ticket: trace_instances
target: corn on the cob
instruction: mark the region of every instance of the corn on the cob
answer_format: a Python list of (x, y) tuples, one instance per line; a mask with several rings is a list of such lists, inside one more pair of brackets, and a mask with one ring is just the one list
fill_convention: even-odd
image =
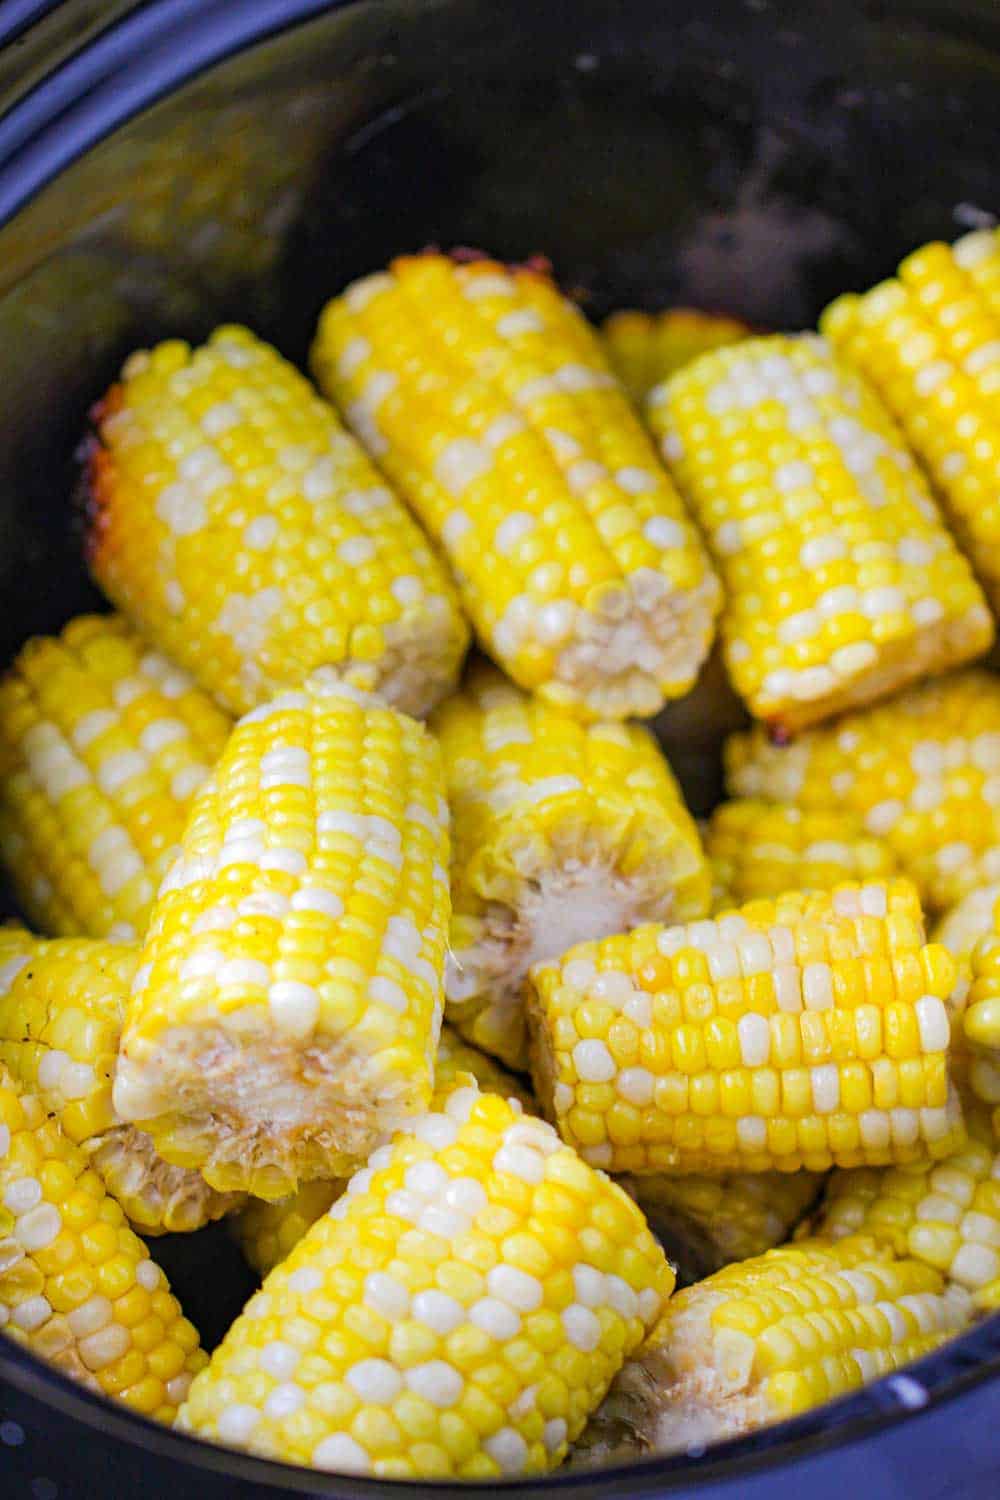
[(1000, 1068), (1000, 900), (994, 906), (992, 931), (974, 946), (970, 960), (971, 977), (965, 1005), (961, 1018), (965, 1043), (975, 1052), (982, 1054)]
[(721, 633), (728, 672), (754, 717), (791, 732), (900, 689), (915, 678), (969, 660), (989, 648), (994, 632), (989, 610), (969, 566), (943, 525), (926, 483), (879, 398), (815, 336), (762, 338), (702, 356), (651, 395), (648, 414), (679, 486), (705, 532), (727, 590)]
[(639, 1358), (627, 1363), (586, 1433), (577, 1455), (592, 1464), (703, 1445), (800, 1414), (925, 1355), (971, 1322), (971, 1297), (962, 1287), (948, 1286), (933, 1268), (913, 1259), (898, 1259), (868, 1236), (857, 1236), (831, 1244), (816, 1239), (771, 1250), (761, 1257), (733, 1265), (676, 1294)]
[(730, 1263), (761, 1254), (786, 1239), (818, 1195), (821, 1176), (807, 1172), (753, 1174), (728, 1174), (717, 1177), (698, 1176), (674, 1177), (661, 1174), (622, 1178), (618, 1181), (634, 1196), (673, 1261), (679, 1261), (685, 1281), (698, 1280)]
[(975, 888), (944, 913), (933, 932), (933, 941), (943, 944), (953, 953), (961, 968), (968, 966), (972, 951), (981, 938), (987, 936), (994, 930), (993, 917), (994, 908), (1000, 895), (1000, 883)]
[(0, 1325), (2, 1331), (95, 1392), (118, 1399), (143, 1414), (170, 1423), (185, 1397), (193, 1375), (207, 1363), (195, 1329), (183, 1316), (160, 1268), (149, 1257), (144, 1243), (128, 1228), (120, 1207), (107, 1196), (100, 1179), (37, 1096), (19, 1091), (0, 1063)]
[(92, 939), (41, 940), (16, 927), (0, 930), (0, 1059), (19, 1086), (36, 1094), (47, 1112), (55, 1116), (69, 1139), (79, 1146), (136, 1229), (145, 1234), (192, 1231), (238, 1206), (239, 1198), (212, 1190), (198, 1172), (169, 1164), (157, 1155), (149, 1136), (118, 1118), (112, 1105), (112, 1089), (122, 1024), (139, 957), (139, 947)]
[(709, 906), (710, 878), (700, 839), (668, 765), (650, 734), (640, 726), (605, 723), (585, 725), (519, 690), (492, 668), (474, 671), (463, 692), (445, 703), (431, 722), (440, 740), (452, 819), (452, 925), (445, 984), (449, 1019), (463, 1035), (518, 1069), (528, 1067), (522, 986), (529, 966), (587, 938), (603, 936), (655, 918), (685, 920), (706, 914)]
[(928, 908), (942, 912), (976, 887), (1000, 880), (1000, 679), (984, 671), (970, 670), (913, 688), (891, 702), (845, 716), (837, 724), (807, 732), (786, 747), (773, 744), (761, 727), (730, 739), (726, 747), (727, 784), (733, 795), (787, 802), (806, 810), (842, 811), (861, 821), (867, 831), (890, 846), (903, 872), (915, 881)]
[[(284, 1259), (316, 1220), (321, 1217), (346, 1187), (346, 1179), (328, 1182), (317, 1181), (304, 1184), (295, 1193), (274, 1202), (251, 1199), (245, 1208), (230, 1217), (228, 1224), (248, 1263), (263, 1277), (280, 1261)], [(461, 1082), (459, 1075), (472, 1074), (482, 1091), (495, 1093), (504, 1098), (515, 1098), (528, 1113), (537, 1112), (537, 1105), (521, 1081), (509, 1073), (486, 1054), (465, 1043), (448, 1025), (442, 1027), (435, 1068), (435, 1089), (438, 1094), (447, 1091)]]
[(795, 807), (744, 798), (722, 804), (709, 820), (704, 843), (713, 868), (715, 909), (760, 898), (777, 896), (788, 890), (827, 890), (844, 881), (864, 882), (891, 877), (898, 869), (891, 851), (885, 843), (871, 835), (847, 812), (805, 811)]
[(720, 590), (702, 545), (637, 416), (608, 366), (595, 333), (543, 272), (478, 260), (460, 265), (447, 256), (428, 254), (396, 260), (388, 271), (359, 281), (324, 309), (310, 359), (321, 387), (341, 404), (354, 428), (447, 554), (481, 643), (519, 684), (585, 717), (614, 718), (650, 714), (691, 685), (710, 643)]
[(756, 901), (714, 920), (673, 927), (652, 926), (569, 950), (559, 961), (535, 967), (529, 980), (528, 1000), (536, 1094), (562, 1134), (592, 1164), (616, 1172), (754, 1172), (884, 1164), (945, 1155), (963, 1140), (960, 1106), (947, 1077), (949, 1022), (944, 1003), (954, 984), (954, 963), (945, 949), (926, 944), (916, 890), (901, 880)]
[(176, 850), (192, 799), (221, 752), (231, 724), (189, 677), (143, 643), (121, 617), (82, 616), (72, 621), (58, 637), (30, 640), (0, 684), (0, 849), (23, 910), (40, 929), (54, 935), (134, 938), (143, 936), (157, 887)]
[(897, 275), (861, 295), (845, 294), (828, 307), (821, 319), (821, 329), (838, 351), (871, 381), (895, 416), (932, 479), (961, 544), (972, 561), (996, 611), (1000, 606), (1000, 427), (996, 413), (1000, 384), (1000, 230), (985, 230), (966, 235), (952, 246), (931, 242), (902, 261)]
[(856, 1233), (867, 1234), (890, 1246), (896, 1254), (924, 1261), (973, 1294), (978, 1307), (1000, 1306), (1000, 1140), (995, 1136), (988, 1113), (973, 1101), (967, 1100), (965, 1113), (969, 1139), (958, 1151), (938, 1162), (878, 1170), (834, 1171), (828, 1181), (822, 1204), (808, 1227), (811, 1233), (834, 1240)]
[(678, 306), (653, 314), (632, 310), (618, 311), (607, 318), (600, 329), (608, 360), (640, 410), (650, 390), (702, 353), (749, 338), (752, 330), (737, 319)]
[(327, 405), (300, 374), (245, 329), (223, 326), (197, 351), (177, 340), (133, 355), (94, 415), (96, 439), (91, 445), (86, 480), (89, 508), (88, 556), (94, 577), (115, 603), (233, 713), (245, 712), (284, 688), (297, 687), (313, 669), (330, 666), (360, 687), (378, 690), (403, 710), (423, 714), (453, 686), (468, 639), (453, 586), (423, 533)]
[(441, 983), (449, 915), (447, 810), (438, 747), (420, 724), (322, 673), (297, 692), (285, 694), (239, 721), (211, 781), (195, 802), (179, 856), (162, 886), (132, 991), (113, 1094), (118, 1113), (146, 1129), (167, 1161), (200, 1168), (211, 1186), (271, 1199), (286, 1196), (302, 1180), (342, 1175), (366, 1157), (383, 1136), (429, 1104), (443, 997)]
[(655, 1323), (673, 1286), (673, 1276), (635, 1204), (616, 1186), (578, 1160), (542, 1121), (524, 1118), (517, 1105), (461, 1085), (352, 1179), (348, 1190), (268, 1277), (191, 1389), (178, 1425), (199, 1435), (319, 1468), (391, 1478), (455, 1477), (480, 1480), (556, 1467), (621, 1365)]

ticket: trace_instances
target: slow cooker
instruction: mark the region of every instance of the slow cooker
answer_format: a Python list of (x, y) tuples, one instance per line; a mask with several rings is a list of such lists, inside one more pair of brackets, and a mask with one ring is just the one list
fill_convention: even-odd
[[(806, 327), (837, 291), (872, 284), (918, 243), (992, 223), (1000, 204), (1000, 7), (991, 0), (398, 0), (6, 0), (0, 7), (0, 568), (2, 660), (32, 632), (57, 630), (73, 613), (100, 604), (82, 569), (71, 501), (75, 451), (87, 408), (132, 348), (172, 333), (197, 340), (223, 319), (239, 318), (301, 362), (320, 305), (350, 280), (400, 252), (430, 243), (479, 245), (516, 260), (542, 250), (589, 313), (689, 302), (770, 326)], [(524, 1497), (665, 1494), (747, 1500), (793, 1496), (991, 1497), (1000, 1493), (1000, 1313), (914, 1367), (797, 1420), (703, 1452), (507, 1485)], [(0, 1339), (0, 1494), (35, 1499), (396, 1495), (398, 1486), (290, 1468), (190, 1440), (92, 1396)], [(208, 1346), (216, 1342), (254, 1286), (226, 1232), (217, 1225), (190, 1240), (170, 1236), (152, 1245)], [(717, 770), (699, 753), (693, 799), (703, 804)]]

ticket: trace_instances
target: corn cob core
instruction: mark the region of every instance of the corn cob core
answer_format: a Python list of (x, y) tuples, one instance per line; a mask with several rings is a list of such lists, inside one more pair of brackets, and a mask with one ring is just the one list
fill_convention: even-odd
[(717, 1173), (886, 1164), (945, 1155), (963, 1140), (959, 1105), (947, 1081), (948, 1016), (944, 1003), (954, 984), (954, 963), (946, 950), (925, 943), (920, 907), (913, 885), (901, 880), (756, 901), (711, 921), (672, 927), (648, 925), (629, 934), (581, 945), (531, 973), (528, 1000), (536, 1094), (561, 1133), (590, 1163), (615, 1172)]
[(754, 717), (791, 732), (898, 690), (914, 679), (971, 659), (989, 648), (994, 633), (989, 611), (966, 561), (947, 532), (920, 472), (879, 398), (813, 334), (752, 340), (702, 356), (652, 393), (648, 416), (679, 486), (706, 535), (727, 591), (721, 633), (727, 670)]
[(147, 1235), (194, 1230), (237, 1207), (238, 1197), (213, 1191), (197, 1171), (168, 1164), (157, 1153), (149, 1136), (118, 1118), (111, 1101), (123, 1017), (139, 957), (139, 947), (92, 939), (41, 940), (18, 928), (0, 929), (0, 1059), (19, 1086), (36, 1094), (47, 1112), (55, 1116), (69, 1139), (81, 1150), (136, 1229)]
[(166, 1160), (198, 1168), (219, 1191), (246, 1190), (266, 1199), (284, 1197), (302, 1181), (345, 1174), (383, 1137), (429, 1104), (442, 1003), (441, 979), (449, 913), (447, 812), (437, 746), (420, 724), (320, 673), (301, 692), (285, 694), (238, 722), (213, 779), (195, 803), (180, 855), (163, 884), (133, 987), (113, 1096), (119, 1113), (148, 1131)]
[(0, 851), (23, 909), (37, 926), (51, 934), (135, 939), (144, 933), (156, 890), (176, 850), (191, 801), (222, 751), (230, 722), (187, 675), (141, 641), (121, 617), (81, 616), (70, 622), (59, 637), (30, 639), (0, 684)]
[(720, 590), (696, 532), (624, 392), (612, 374), (593, 330), (544, 273), (483, 260), (458, 264), (447, 256), (429, 254), (395, 260), (388, 271), (359, 281), (327, 305), (321, 317), (310, 360), (320, 386), (340, 403), (354, 429), (445, 551), (482, 645), (520, 685), (584, 717), (611, 718), (649, 714), (690, 687), (710, 643)]
[(868, 1236), (856, 1236), (831, 1244), (817, 1239), (774, 1249), (760, 1257), (730, 1266), (676, 1294), (641, 1356), (627, 1364), (586, 1433), (580, 1454), (591, 1462), (620, 1461), (654, 1451), (667, 1452), (723, 1439), (799, 1414), (891, 1372), (931, 1351), (971, 1322), (971, 1300), (964, 1288), (948, 1286), (932, 1267), (912, 1259), (898, 1259)]
[(270, 1275), (220, 1345), (182, 1410), (178, 1425), (201, 1436), (319, 1468), (389, 1477), (490, 1479), (555, 1468), (620, 1367), (657, 1320), (674, 1283), (669, 1267), (632, 1201), (607, 1179), (584, 1165), (542, 1121), (524, 1118), (516, 1104), (462, 1085), (353, 1177), (347, 1191)]
[(221, 327), (196, 351), (178, 340), (130, 356), (116, 385), (94, 412), (95, 430), (86, 479), (89, 498), (88, 556), (93, 575), (104, 591), (232, 713), (243, 713), (285, 688), (297, 687), (312, 670), (329, 665), (360, 687), (379, 690), (402, 709), (421, 715), (453, 686), (468, 641), (453, 586), (420, 529), (312, 386), (272, 349), (241, 327)]
[(784, 748), (770, 742), (763, 728), (730, 738), (725, 750), (727, 781), (731, 794), (794, 804), (805, 811), (841, 812), (859, 819), (868, 833), (885, 841), (932, 911), (944, 911), (974, 888), (1000, 880), (1000, 680), (985, 671), (968, 670), (911, 689), (889, 703), (847, 715), (836, 724), (809, 731)]
[[(287, 1197), (271, 1203), (252, 1198), (243, 1209), (230, 1217), (228, 1223), (249, 1265), (263, 1277), (286, 1257), (315, 1221), (321, 1217), (347, 1186), (344, 1178), (329, 1182), (316, 1181), (304, 1184)], [(480, 1050), (467, 1044), (449, 1026), (443, 1025), (441, 1032), (435, 1070), (435, 1092), (445, 1093), (462, 1081), (460, 1075), (473, 1075), (481, 1090), (517, 1100), (528, 1113), (537, 1113), (537, 1105), (521, 1081)]]
[(1000, 1144), (987, 1111), (973, 1101), (967, 1101), (965, 1113), (969, 1139), (960, 1149), (938, 1162), (878, 1170), (868, 1169), (831, 1173), (820, 1209), (811, 1222), (809, 1231), (827, 1240), (857, 1233), (869, 1234), (898, 1254), (923, 1261), (974, 1295), (976, 1306), (989, 1308), (1000, 1305)]
[(739, 320), (680, 306), (653, 314), (632, 310), (621, 310), (610, 315), (601, 326), (601, 337), (608, 360), (637, 406), (641, 408), (653, 388), (702, 353), (750, 337), (751, 329)]
[(586, 725), (521, 692), (492, 668), (474, 671), (463, 692), (443, 705), (431, 722), (441, 745), (452, 818), (452, 927), (446, 974), (447, 1013), (460, 1033), (517, 1069), (529, 1065), (522, 990), (529, 967), (587, 938), (604, 936), (655, 918), (683, 920), (705, 914), (709, 904), (709, 875), (700, 840), (669, 767), (651, 735), (639, 726), (604, 723)]
[(119, 1206), (107, 1196), (100, 1179), (37, 1096), (20, 1092), (0, 1063), (0, 1325), (2, 1331), (91, 1390), (118, 1399), (143, 1414), (170, 1424), (194, 1374), (207, 1362), (195, 1329), (183, 1316), (160, 1268), (149, 1258), (145, 1245), (128, 1227)]
[(971, 559), (995, 609), (1000, 605), (1000, 466), (997, 404), (1000, 391), (1000, 231), (984, 230), (965, 235), (952, 246), (933, 242), (915, 251), (900, 264), (897, 277), (882, 282), (864, 294), (841, 296), (824, 311), (820, 327), (832, 343), (874, 386), (897, 418), (934, 484), (964, 551)]
[(715, 909), (764, 897), (775, 897), (788, 890), (828, 890), (845, 881), (865, 882), (892, 877), (898, 868), (888, 845), (866, 833), (850, 814), (807, 810), (745, 798), (721, 804), (709, 821), (704, 844), (713, 868)]

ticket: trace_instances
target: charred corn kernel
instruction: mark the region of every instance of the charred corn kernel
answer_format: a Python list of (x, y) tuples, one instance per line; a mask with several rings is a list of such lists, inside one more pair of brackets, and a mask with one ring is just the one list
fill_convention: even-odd
[(484, 647), (520, 685), (584, 717), (611, 718), (650, 714), (691, 685), (710, 642), (721, 593), (702, 545), (637, 416), (607, 365), (596, 334), (544, 273), (482, 260), (461, 264), (439, 254), (397, 259), (387, 271), (358, 282), (325, 307), (310, 358), (320, 386), (337, 401), (379, 465), (399, 487), (450, 560), (470, 618)]
[(549, 1470), (558, 1464), (623, 1362), (654, 1325), (673, 1287), (673, 1275), (637, 1208), (622, 1190), (583, 1164), (542, 1121), (524, 1117), (517, 1104), (478, 1091), (468, 1080), (437, 1101), (437, 1109), (378, 1150), (347, 1191), (271, 1273), (218, 1348), (182, 1411), (178, 1425), (203, 1437), (330, 1471), (414, 1478), (490, 1478)]
[[(880, 1165), (946, 1155), (964, 1140), (959, 1103), (946, 1078), (949, 1019), (944, 1003), (954, 985), (954, 963), (945, 950), (925, 945), (918, 894), (908, 881), (840, 885), (830, 893), (790, 893), (686, 926), (643, 926), (628, 934), (579, 945), (554, 962), (535, 966), (529, 979), (528, 1006), (536, 1094), (565, 1140), (592, 1164), (615, 1172), (668, 1174), (824, 1170), (831, 1166)], [(613, 1026), (629, 1026), (636, 1037), (635, 1059), (622, 1064), (613, 1047)], [(624, 1142), (611, 1130), (612, 1105), (631, 1110), (634, 1130)], [(871, 1106), (849, 1115), (859, 1076), (871, 1086)], [(879, 1047), (870, 1048), (869, 1006), (881, 1017)], [(596, 1084), (605, 1092), (588, 1104), (588, 1091)], [(598, 996), (609, 1019), (593, 1015)]]
[(654, 391), (649, 402), (650, 420), (680, 488), (706, 534), (727, 590), (721, 636), (729, 675), (754, 717), (791, 732), (888, 694), (929, 672), (943, 670), (981, 654), (993, 640), (993, 621), (969, 566), (945, 528), (921, 473), (879, 398), (815, 336), (761, 338), (703, 356)]
[(578, 1456), (594, 1463), (707, 1444), (799, 1414), (891, 1372), (929, 1352), (971, 1322), (973, 1301), (963, 1287), (947, 1286), (937, 1270), (915, 1259), (898, 1258), (869, 1236), (854, 1236), (832, 1244), (817, 1239), (769, 1250), (766, 1254), (728, 1267), (675, 1295), (639, 1358), (627, 1363), (585, 1434)]
[(819, 1194), (820, 1177), (810, 1172), (781, 1173), (773, 1172), (757, 1174), (729, 1174), (718, 1177), (695, 1176), (673, 1177), (660, 1174), (618, 1179), (635, 1198), (673, 1261), (678, 1262), (685, 1280), (698, 1280), (732, 1262), (755, 1256), (785, 1240)]
[(762, 728), (731, 737), (726, 747), (727, 784), (733, 795), (787, 802), (807, 811), (843, 812), (860, 821), (868, 833), (883, 840), (892, 850), (902, 871), (916, 882), (926, 906), (942, 912), (976, 887), (1000, 880), (1000, 679), (982, 670), (969, 670), (911, 689), (891, 702), (845, 716), (834, 725), (810, 730), (785, 747), (772, 743)]
[(969, 1138), (959, 1150), (937, 1162), (877, 1170), (836, 1171), (830, 1175), (820, 1208), (810, 1224), (810, 1232), (832, 1240), (856, 1233), (870, 1235), (890, 1246), (895, 1253), (926, 1262), (952, 1281), (972, 1292), (979, 1306), (994, 1307), (1000, 1297), (1000, 1139), (995, 1135), (988, 1111), (974, 1101), (966, 1100), (966, 1120)]
[(709, 909), (709, 875), (699, 836), (668, 765), (650, 734), (639, 726), (610, 723), (584, 724), (525, 694), (489, 667), (473, 671), (464, 691), (444, 704), (431, 721), (441, 744), (452, 819), (452, 926), (446, 976), (447, 1015), (461, 1033), (516, 1068), (527, 1068), (527, 1041), (523, 1009), (523, 981), (530, 965), (589, 937), (603, 936), (655, 918), (683, 920), (703, 915)]
[[(229, 1217), (229, 1225), (249, 1265), (263, 1277), (284, 1259), (316, 1220), (324, 1214), (345, 1188), (346, 1180), (307, 1182), (292, 1195), (271, 1203), (253, 1199), (239, 1212)], [(441, 1031), (435, 1070), (435, 1092), (446, 1092), (465, 1079), (459, 1075), (473, 1075), (481, 1090), (517, 1100), (527, 1112), (537, 1112), (537, 1104), (522, 1082), (478, 1049), (466, 1043), (446, 1024)]]
[(1000, 230), (982, 230), (967, 235), (951, 246), (932, 242), (905, 258), (896, 275), (861, 295), (841, 296), (824, 312), (820, 326), (835, 348), (874, 385), (901, 425), (911, 445), (931, 477), (959, 541), (972, 561), (995, 610), (1000, 606), (1000, 427), (997, 412), (1000, 378)]
[(148, 1135), (121, 1120), (113, 1108), (112, 1093), (122, 1023), (139, 958), (139, 947), (95, 939), (41, 940), (18, 928), (0, 929), (0, 1060), (19, 1086), (37, 1095), (47, 1112), (55, 1116), (69, 1139), (80, 1148), (136, 1229), (145, 1234), (194, 1230), (238, 1206), (238, 1198), (213, 1191), (198, 1172), (167, 1164), (156, 1152)]
[(723, 803), (710, 818), (704, 842), (714, 871), (714, 906), (738, 904), (761, 897), (773, 897), (789, 890), (827, 890), (848, 879), (861, 882), (890, 877), (896, 872), (896, 861), (887, 845), (864, 830), (848, 812), (803, 811), (793, 806), (746, 799)]
[(631, 310), (618, 311), (606, 319), (601, 328), (602, 339), (609, 361), (636, 404), (641, 408), (652, 389), (702, 353), (743, 340), (751, 335), (751, 328), (737, 319), (678, 306), (653, 314)]
[(142, 642), (121, 617), (83, 616), (71, 621), (59, 637), (30, 639), (0, 684), (0, 851), (24, 911), (39, 928), (52, 934), (137, 938), (144, 933), (157, 887), (175, 853), (193, 796), (218, 758), (231, 725), (188, 676)]
[(382, 1137), (429, 1104), (443, 997), (441, 981), (449, 915), (447, 813), (438, 748), (423, 726), (323, 673), (298, 692), (285, 694), (238, 722), (212, 780), (195, 802), (179, 856), (164, 881), (132, 990), (113, 1095), (118, 1113), (146, 1129), (167, 1161), (198, 1168), (219, 1191), (245, 1189), (266, 1200), (284, 1197), (302, 1181), (342, 1175), (367, 1156)]
[(423, 533), (328, 406), (300, 374), (244, 328), (221, 327), (196, 351), (178, 339), (130, 356), (117, 383), (96, 409), (87, 470), (90, 568), (103, 590), (231, 712), (243, 713), (285, 688), (296, 687), (315, 668), (330, 667), (360, 687), (377, 690), (405, 711), (424, 713), (453, 686), (468, 639), (453, 587)]
[(0, 1063), (0, 1326), (3, 1332), (96, 1393), (112, 1396), (148, 1416), (169, 1424), (186, 1395), (192, 1376), (207, 1363), (195, 1329), (183, 1316), (160, 1268), (149, 1257), (144, 1243), (128, 1228), (120, 1207), (106, 1195), (100, 1180), (37, 1095), (21, 1091)]

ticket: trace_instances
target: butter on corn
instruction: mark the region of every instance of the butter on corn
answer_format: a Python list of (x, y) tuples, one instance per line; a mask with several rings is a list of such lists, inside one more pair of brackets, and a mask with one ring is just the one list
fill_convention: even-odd
[(648, 415), (682, 494), (705, 533), (726, 589), (721, 635), (727, 670), (753, 715), (786, 733), (897, 691), (916, 678), (968, 661), (988, 649), (995, 634), (989, 610), (969, 567), (942, 521), (923, 476), (879, 398), (814, 335), (760, 338), (702, 356), (652, 392)]
[(143, 936), (157, 887), (175, 853), (192, 799), (220, 754), (231, 725), (228, 719), (187, 675), (141, 641), (122, 617), (81, 616), (71, 621), (58, 637), (37, 637), (27, 643), (0, 684), (0, 852), (23, 910), (40, 929), (52, 935), (134, 938)]
[(540, 270), (429, 253), (395, 260), (387, 271), (365, 278), (329, 303), (322, 313), (310, 360), (319, 383), (338, 403), (377, 462), (410, 502), (453, 566), (466, 609), (483, 647), (519, 685), (585, 717), (614, 718), (649, 715), (691, 686), (710, 643), (721, 594), (703, 546), (631, 405), (607, 364), (596, 333)]
[(944, 911), (976, 887), (1000, 881), (1000, 679), (984, 670), (967, 670), (908, 690), (890, 702), (846, 715), (835, 724), (810, 730), (785, 747), (772, 743), (762, 728), (731, 737), (725, 748), (727, 783), (732, 795), (790, 803), (806, 811), (841, 812), (860, 821), (868, 833), (884, 841), (894, 853), (902, 871), (916, 882), (925, 905), (935, 912)]
[(1000, 230), (973, 231), (951, 246), (935, 241), (915, 251), (900, 264), (897, 274), (861, 295), (847, 294), (828, 306), (821, 319), (821, 329), (834, 346), (872, 383), (896, 418), (932, 480), (957, 537), (972, 562), (995, 610), (1000, 608), (1000, 310)]
[(751, 328), (737, 319), (678, 306), (652, 314), (629, 309), (617, 311), (607, 318), (601, 328), (601, 338), (610, 363), (637, 406), (641, 408), (653, 388), (702, 353), (743, 340), (751, 335)]
[(57, 1118), (67, 1137), (81, 1150), (136, 1229), (145, 1235), (192, 1231), (237, 1207), (238, 1197), (214, 1192), (197, 1171), (167, 1164), (157, 1153), (149, 1136), (118, 1118), (111, 1099), (122, 1024), (139, 957), (139, 946), (94, 939), (41, 940), (19, 928), (0, 928), (0, 1060), (19, 1086), (36, 1094), (45, 1111)]
[(119, 1400), (141, 1414), (169, 1424), (185, 1397), (193, 1375), (207, 1363), (194, 1327), (184, 1318), (161, 1269), (149, 1257), (144, 1243), (130, 1230), (118, 1205), (107, 1196), (100, 1178), (37, 1096), (20, 1090), (0, 1063), (0, 1325), (4, 1333), (93, 1392)]
[(527, 996), (536, 1094), (563, 1137), (594, 1165), (621, 1173), (702, 1173), (825, 1170), (831, 1166), (879, 1165), (945, 1155), (964, 1140), (959, 1102), (948, 1080), (949, 1017), (944, 1003), (954, 986), (955, 964), (945, 949), (925, 944), (921, 910), (914, 886), (901, 880), (760, 899), (712, 920), (671, 927), (650, 925), (598, 942), (585, 943), (532, 971)]
[(891, 877), (898, 868), (889, 846), (870, 834), (843, 809), (836, 811), (812, 810), (748, 799), (740, 799), (720, 804), (709, 821), (705, 836), (705, 847), (713, 868), (715, 908), (778, 895), (789, 890), (827, 890), (844, 881), (864, 882)]
[(917, 1259), (897, 1259), (871, 1237), (856, 1236), (831, 1244), (817, 1239), (770, 1250), (763, 1256), (728, 1267), (673, 1297), (662, 1320), (638, 1358), (627, 1363), (586, 1433), (577, 1458), (590, 1463), (619, 1462), (657, 1452), (671, 1452), (730, 1438), (800, 1414), (896, 1370), (930, 1352), (971, 1323), (972, 1303), (965, 1289), (946, 1285), (938, 1272)]
[(587, 938), (603, 936), (655, 918), (685, 920), (707, 913), (711, 882), (700, 839), (670, 769), (652, 736), (640, 726), (611, 723), (584, 724), (524, 693), (489, 667), (474, 670), (461, 693), (443, 704), (431, 722), (440, 741), (452, 818), (452, 925), (445, 981), (448, 1017), (462, 1034), (514, 1067), (526, 1070), (528, 1059), (522, 988), (529, 967)]
[(422, 715), (454, 685), (468, 640), (452, 583), (418, 525), (307, 380), (245, 328), (223, 326), (195, 351), (177, 339), (130, 356), (119, 381), (96, 408), (87, 468), (89, 564), (96, 580), (115, 603), (234, 714), (245, 712), (284, 688), (297, 687), (314, 668), (331, 667), (360, 687), (377, 690), (405, 711)]
[(300, 691), (282, 695), (238, 722), (212, 780), (196, 800), (179, 856), (163, 883), (133, 986), (114, 1091), (117, 1112), (149, 1132), (167, 1161), (200, 1168), (212, 1187), (271, 1199), (286, 1196), (301, 1181), (342, 1175), (367, 1156), (380, 1139), (428, 1106), (443, 999), (441, 983), (449, 915), (447, 810), (437, 745), (420, 724), (320, 673)]
[(542, 1121), (524, 1117), (515, 1104), (461, 1085), (376, 1155), (271, 1275), (235, 1323), (192, 1388), (177, 1425), (199, 1436), (320, 1469), (388, 1478), (492, 1479), (544, 1472), (557, 1466), (618, 1371), (656, 1322), (674, 1285), (672, 1273), (635, 1205), (620, 1188), (582, 1163)]

